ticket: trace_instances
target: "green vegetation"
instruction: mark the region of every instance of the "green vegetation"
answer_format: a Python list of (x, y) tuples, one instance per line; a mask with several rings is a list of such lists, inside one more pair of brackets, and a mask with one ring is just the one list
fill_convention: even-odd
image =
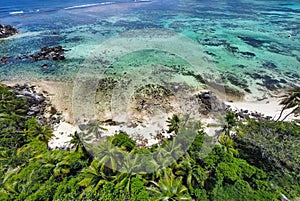
[(181, 120), (178, 115), (175, 114), (171, 117), (173, 118), (168, 118), (167, 122), (169, 127), (168, 133), (175, 132), (173, 133), (178, 134), (179, 128), (180, 128)]
[[(201, 151), (205, 144), (205, 134), (202, 128), (195, 127), (197, 133), (193, 142), (186, 151), (181, 148), (187, 146), (179, 140), (180, 133), (172, 140), (165, 141), (161, 146), (154, 146), (150, 148), (138, 148), (133, 140), (124, 134), (118, 134), (111, 138), (103, 138), (95, 150), (97, 157), (93, 159), (82, 143), (78, 133), (74, 133), (72, 140), (73, 147), (72, 151), (56, 150), (48, 150), (47, 143), (52, 135), (49, 127), (40, 126), (35, 119), (27, 119), (27, 103), (25, 99), (19, 98), (4, 85), (0, 85), (0, 200), (92, 200), (117, 201), (130, 200), (137, 201), (160, 200), (211, 200), (215, 201), (234, 200), (258, 200), (262, 201), (281, 200), (281, 193), (291, 199), (296, 199), (300, 194), (300, 139), (300, 128), (296, 123), (290, 122), (259, 121), (249, 120), (243, 122), (235, 120), (235, 113), (228, 113), (225, 118), (226, 123), (219, 139), (220, 143), (214, 146), (209, 154), (203, 155)], [(177, 115), (169, 119), (170, 132), (179, 133), (182, 119)], [(100, 138), (99, 133), (100, 125), (93, 124), (88, 127), (90, 133), (93, 133)]]
[(292, 114), (297, 115), (299, 115), (300, 113), (300, 87), (295, 87), (297, 88), (293, 88), (289, 90), (288, 90), (286, 94), (282, 96), (282, 99), (280, 103), (283, 107), (279, 116), (277, 120), (277, 121), (280, 120), (280, 119), (282, 115), (284, 110), (293, 108), (291, 112), (286, 115), (282, 120), (282, 121), (286, 119), (286, 118)]
[(136, 147), (136, 142), (130, 138), (127, 134), (119, 133), (121, 134), (116, 134), (112, 140), (113, 145), (119, 147), (123, 147), (128, 151), (130, 152), (131, 151)]
[(101, 132), (99, 131), (103, 130), (107, 130), (105, 128), (101, 126), (101, 122), (97, 121), (92, 121), (90, 122), (86, 125), (85, 131), (86, 129), (87, 131), (87, 133), (90, 134), (90, 133), (95, 134), (93, 135), (97, 138), (100, 138), (101, 136)]

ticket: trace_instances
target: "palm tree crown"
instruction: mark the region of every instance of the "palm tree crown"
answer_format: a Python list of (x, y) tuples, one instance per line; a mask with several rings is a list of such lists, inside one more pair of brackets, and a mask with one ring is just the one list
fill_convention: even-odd
[(286, 109), (290, 109), (293, 108), (293, 110), (285, 116), (282, 120), (282, 121), (286, 119), (289, 115), (293, 114), (298, 115), (300, 114), (300, 87), (295, 87), (297, 88), (290, 89), (286, 94), (282, 96), (283, 99), (281, 100), (280, 105), (283, 105), (283, 107), (279, 116), (276, 121), (280, 120), (281, 117), (283, 113)]
[(170, 133), (174, 131), (176, 135), (177, 134), (178, 134), (179, 129), (182, 121), (181, 120), (178, 115), (174, 114), (173, 114), (172, 118), (168, 118), (167, 123), (168, 123), (168, 127), (169, 127), (168, 133)]
[(91, 134), (94, 134), (97, 139), (101, 137), (101, 135), (100, 131), (102, 130), (106, 131), (107, 129), (103, 127), (102, 128), (101, 122), (97, 121), (92, 121), (90, 122), (86, 125), (85, 130), (87, 130), (88, 135), (89, 134), (93, 133)]
[(177, 177), (177, 179), (170, 169), (166, 169), (165, 172), (164, 178), (160, 178), (159, 182), (152, 181), (155, 187), (151, 187), (147, 189), (153, 193), (153, 195), (152, 200), (163, 201), (173, 201), (188, 200), (192, 200), (190, 196), (188, 196), (188, 189), (182, 183), (182, 177)]

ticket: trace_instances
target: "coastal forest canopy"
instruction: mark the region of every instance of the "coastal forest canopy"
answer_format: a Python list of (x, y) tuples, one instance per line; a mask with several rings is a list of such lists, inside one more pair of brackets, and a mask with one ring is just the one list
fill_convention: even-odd
[[(254, 119), (242, 120), (237, 120), (235, 112), (228, 112), (225, 116), (226, 123), (219, 137), (219, 141), (207, 156), (202, 157), (201, 153), (206, 135), (200, 124), (197, 128), (197, 134), (191, 146), (178, 158), (173, 162), (165, 167), (158, 167), (153, 158), (143, 158), (141, 163), (134, 163), (136, 158), (131, 157), (130, 153), (141, 154), (151, 154), (163, 146), (171, 148), (161, 154), (162, 158), (177, 156), (180, 144), (176, 143), (177, 136), (170, 140), (165, 140), (162, 145), (148, 148), (137, 148), (135, 141), (125, 134), (121, 133), (102, 141), (99, 146), (100, 152), (107, 153), (100, 158), (93, 158), (82, 143), (78, 133), (74, 133), (71, 141), (72, 145), (72, 150), (50, 150), (47, 143), (53, 135), (51, 129), (46, 125), (42, 125), (33, 117), (28, 117), (28, 99), (19, 96), (8, 87), (1, 83), (0, 90), (0, 196), (1, 200), (131, 200), (135, 201), (148, 200), (210, 200), (214, 201), (235, 200), (269, 200), (282, 200), (283, 196), (293, 200), (299, 199), (300, 193), (300, 153), (300, 127), (297, 121), (287, 122), (264, 119), (259, 121)], [(172, 131), (180, 129), (180, 116), (174, 115), (169, 121), (169, 127)], [(152, 172), (136, 172), (141, 167), (157, 170)], [(124, 160), (120, 161), (109, 153), (119, 154)], [(128, 170), (124, 173), (116, 170), (117, 166)]]
[(120, 0), (112, 1), (90, 0), (47, 1), (35, 0), (1, 0), (0, 7), (0, 201), (51, 201), (85, 201), (89, 200), (120, 201), (176, 200), (207, 201), (300, 201), (300, 22), (300, 0), (251, 1), (247, 0), (188, 0)]

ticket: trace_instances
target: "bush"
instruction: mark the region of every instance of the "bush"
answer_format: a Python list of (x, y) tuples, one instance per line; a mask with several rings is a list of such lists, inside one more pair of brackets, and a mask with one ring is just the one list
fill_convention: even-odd
[(127, 135), (127, 134), (120, 133), (116, 135), (115, 134), (112, 141), (113, 145), (120, 147), (125, 147), (128, 152), (132, 151), (136, 146), (136, 142)]

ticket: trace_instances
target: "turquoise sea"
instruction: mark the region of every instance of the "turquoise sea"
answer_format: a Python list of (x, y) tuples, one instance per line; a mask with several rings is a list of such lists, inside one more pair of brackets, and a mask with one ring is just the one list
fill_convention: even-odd
[[(0, 41), (0, 56), (21, 56), (35, 53), (45, 46), (55, 46), (60, 45), (67, 49), (65, 55), (66, 61), (43, 61), (33, 62), (29, 59), (19, 60), (10, 59), (9, 63), (0, 65), (0, 80), (72, 80), (82, 73), (87, 64), (95, 65), (96, 57), (102, 57), (100, 63), (109, 63), (109, 68), (99, 73), (107, 73), (119, 77), (141, 66), (150, 65), (163, 65), (187, 76), (200, 74), (205, 72), (195, 72), (195, 68), (189, 70), (191, 62), (187, 59), (198, 47), (204, 56), (198, 60), (204, 60), (215, 69), (209, 76), (213, 81), (215, 73), (220, 75), (223, 83), (244, 93), (258, 93), (264, 91), (275, 91), (287, 86), (300, 84), (300, 1), (291, 1), (275, 0), (271, 1), (253, 0), (166, 0), (140, 1), (113, 1), (109, 2), (89, 0), (43, 2), (39, 1), (13, 2), (6, 0), (0, 2), (0, 24), (11, 24), (20, 30), (20, 34)], [(171, 41), (167, 49), (158, 45), (154, 48), (141, 41), (145, 33), (145, 38), (155, 41), (159, 37), (167, 39), (169, 35), (179, 35), (181, 39)], [(121, 54), (120, 58), (109, 61), (111, 56), (109, 44), (116, 46), (121, 37), (120, 48), (129, 49), (125, 54)], [(127, 45), (123, 45), (123, 35), (128, 36)], [(196, 69), (206, 69), (204, 61), (202, 67), (198, 65)], [(138, 41), (143, 48), (138, 48)], [(171, 47), (172, 51), (167, 50)]]

